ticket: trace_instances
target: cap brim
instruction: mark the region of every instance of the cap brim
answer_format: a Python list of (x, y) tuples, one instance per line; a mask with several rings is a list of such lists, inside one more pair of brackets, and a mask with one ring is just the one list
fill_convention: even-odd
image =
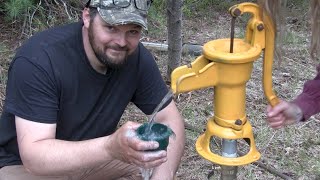
[(131, 24), (135, 24), (139, 25), (144, 28), (142, 29), (148, 30), (147, 26), (147, 22), (146, 15), (141, 13), (133, 12), (129, 12), (119, 9), (121, 10), (114, 9), (110, 10), (98, 8), (98, 11), (100, 15), (103, 19), (106, 22), (111, 25), (116, 25)]

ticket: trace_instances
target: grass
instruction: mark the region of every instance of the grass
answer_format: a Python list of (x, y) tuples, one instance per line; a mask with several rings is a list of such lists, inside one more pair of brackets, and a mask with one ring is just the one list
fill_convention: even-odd
[(0, 55), (1, 53), (0, 60), (0, 99), (3, 101), (0, 101), (0, 112), (2, 112), (3, 102), (5, 96), (4, 92), (5, 92), (7, 77), (7, 71), (9, 67), (9, 63), (8, 58), (11, 58), (13, 54), (12, 50), (9, 49), (6, 44), (2, 41), (1, 43), (0, 41)]
[(0, 60), (0, 82), (1, 84), (5, 84), (7, 77), (6, 73), (9, 67), (9, 64), (14, 54), (13, 50), (8, 47), (8, 45), (4, 42), (0, 42), (0, 55), (1, 53)]

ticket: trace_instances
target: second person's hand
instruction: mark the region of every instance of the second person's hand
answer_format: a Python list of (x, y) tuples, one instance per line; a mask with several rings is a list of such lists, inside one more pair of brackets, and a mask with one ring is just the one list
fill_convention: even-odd
[(294, 124), (300, 121), (301, 120), (303, 115), (301, 110), (296, 104), (287, 102), (285, 101), (280, 101), (280, 103), (273, 107), (270, 106), (270, 104), (267, 108), (267, 121), (270, 126), (275, 129), (278, 129), (284, 127), (284, 126)]

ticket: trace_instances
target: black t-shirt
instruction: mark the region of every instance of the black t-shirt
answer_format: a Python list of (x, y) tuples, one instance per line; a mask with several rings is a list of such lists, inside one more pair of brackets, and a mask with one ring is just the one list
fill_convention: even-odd
[(10, 66), (7, 87), (5, 103), (0, 122), (0, 167), (10, 165), (21, 164), (16, 137), (15, 122), (14, 115), (28, 120), (43, 123), (57, 123), (56, 138), (71, 141), (76, 141), (90, 139), (108, 135), (113, 133), (128, 103), (132, 102), (146, 114), (150, 114), (168, 91), (153, 57), (147, 49), (140, 43), (134, 54), (128, 57), (127, 65), (120, 69), (109, 69), (105, 75), (96, 72), (89, 63), (83, 47), (82, 28), (83, 23), (80, 22), (54, 28), (37, 34), (28, 40), (18, 51)]

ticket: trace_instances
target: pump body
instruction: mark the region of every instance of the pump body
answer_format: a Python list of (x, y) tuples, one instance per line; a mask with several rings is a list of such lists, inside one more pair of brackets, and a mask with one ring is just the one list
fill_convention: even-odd
[[(260, 154), (257, 150), (255, 145), (252, 131), (252, 127), (246, 116), (245, 108), (246, 106), (246, 84), (251, 76), (254, 61), (258, 59), (264, 50), (264, 59), (263, 82), (265, 94), (270, 103), (274, 105), (279, 102), (272, 89), (272, 70), (274, 47), (274, 29), (273, 24), (269, 16), (261, 13), (259, 6), (253, 3), (243, 3), (232, 7), (229, 9), (231, 16), (238, 16), (244, 13), (250, 13), (252, 16), (247, 25), (245, 39), (235, 39), (232, 41), (233, 47), (232, 53), (230, 53), (230, 44), (231, 39), (220, 39), (207, 42), (203, 48), (203, 54), (190, 64), (176, 68), (171, 75), (171, 85), (172, 91), (176, 94), (209, 87), (214, 87), (214, 116), (208, 120), (206, 131), (197, 139), (196, 148), (199, 154), (206, 159), (217, 164), (229, 166), (236, 166), (248, 164), (257, 160), (260, 158)], [(222, 138), (220, 139), (233, 140), (244, 139), (249, 143), (250, 149), (246, 155), (239, 157), (225, 157), (212, 152), (210, 148), (210, 139), (214, 136)]]

